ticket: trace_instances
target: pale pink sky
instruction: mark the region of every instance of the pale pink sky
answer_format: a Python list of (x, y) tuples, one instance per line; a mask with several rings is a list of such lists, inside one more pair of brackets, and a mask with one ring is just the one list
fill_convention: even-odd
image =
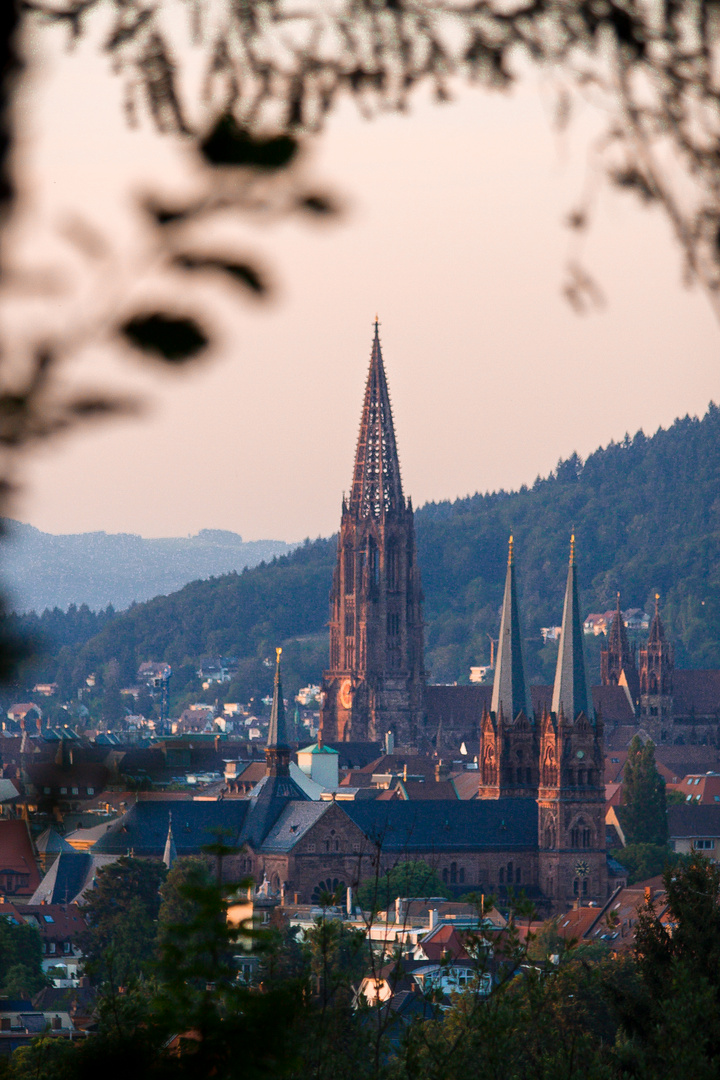
[[(15, 516), (52, 532), (131, 531), (150, 536), (191, 534), (201, 528), (228, 528), (251, 538), (328, 534), (337, 527), (341, 494), (349, 484), (374, 314), (378, 312), (406, 489), (416, 504), (529, 482), (575, 450), (582, 455), (641, 426), (648, 434), (686, 412), (701, 414), (720, 395), (719, 330), (701, 293), (682, 289), (678, 254), (663, 220), (624, 195), (604, 195), (585, 257), (608, 297), (605, 309), (580, 318), (569, 309), (560, 289), (568, 238), (561, 224), (582, 184), (583, 138), (560, 143), (550, 127), (548, 102), (532, 80), (508, 97), (466, 90), (453, 105), (417, 104), (411, 115), (365, 122), (345, 106), (318, 143), (312, 172), (344, 196), (348, 209), (343, 221), (320, 229), (289, 223), (256, 231), (254, 243), (280, 284), (276, 303), (256, 307), (226, 291), (215, 305), (222, 330), (213, 360), (186, 374), (161, 377), (126, 359), (85, 356), (77, 371), (117, 384), (139, 386), (151, 405), (145, 418), (105, 425), (34, 454)], [(50, 88), (32, 102), (37, 141), (30, 152), (36, 232), (25, 248), (40, 263), (65, 258), (50, 235), (63, 215), (87, 213), (125, 243), (122, 197), (129, 179), (182, 169), (182, 156), (168, 141), (124, 129), (101, 61), (84, 50), (58, 63)]]

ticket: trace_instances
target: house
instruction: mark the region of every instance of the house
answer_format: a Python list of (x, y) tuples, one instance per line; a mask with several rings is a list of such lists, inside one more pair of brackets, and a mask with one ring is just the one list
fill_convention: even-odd
[(24, 819), (9, 820), (1, 819), (0, 824), (0, 896), (29, 899), (39, 884), (40, 878), (28, 825)]
[(668, 789), (676, 791), (684, 797), (687, 803), (706, 805), (720, 804), (720, 772), (708, 772), (701, 774), (690, 774), (684, 777), (679, 782), (667, 784)]
[(75, 904), (16, 904), (5, 900), (0, 902), (0, 916), (17, 925), (23, 922), (33, 926), (38, 930), (43, 943), (42, 966), (46, 973), (53, 969), (62, 968), (62, 973), (55, 976), (64, 979), (77, 979), (82, 965), (82, 953), (78, 944), (81, 936), (87, 927), (80, 908)]
[(704, 805), (692, 804), (671, 805), (668, 809), (668, 823), (669, 841), (674, 851), (683, 854), (688, 854), (695, 850), (703, 852), (712, 862), (717, 862), (720, 849), (720, 804), (713, 803)]

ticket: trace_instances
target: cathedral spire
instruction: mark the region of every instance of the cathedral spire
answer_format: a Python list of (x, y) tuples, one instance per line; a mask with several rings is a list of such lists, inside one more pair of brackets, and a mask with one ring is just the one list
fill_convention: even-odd
[(531, 708), (525, 676), (522, 652), (522, 639), (516, 591), (513, 544), (513, 537), (510, 536), (509, 543), (508, 560), (497, 657), (492, 693), (491, 710), (496, 714), (502, 709), (505, 720), (514, 720), (522, 710), (527, 717), (531, 717)]
[(374, 336), (356, 453), (352, 488), (349, 507), (355, 516), (364, 518), (384, 516), (385, 512), (403, 509), (405, 505), (390, 400), (383, 363), (379, 334), (379, 324), (377, 316), (374, 325)]
[(582, 712), (590, 719), (594, 716), (588, 688), (583, 648), (583, 631), (580, 617), (575, 556), (575, 537), (573, 532), (571, 539), (570, 557), (563, 613), (562, 628), (551, 707), (553, 713), (559, 713), (561, 709), (566, 719), (572, 721)]

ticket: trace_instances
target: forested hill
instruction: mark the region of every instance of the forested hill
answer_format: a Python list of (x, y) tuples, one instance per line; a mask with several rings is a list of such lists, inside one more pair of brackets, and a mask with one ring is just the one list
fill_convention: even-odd
[[(417, 539), (425, 596), (428, 667), (434, 681), (466, 680), (470, 665), (488, 660), (488, 634), (497, 635), (509, 531), (513, 532), (531, 678), (548, 678), (553, 663), (550, 648), (543, 648), (539, 627), (560, 622), (571, 526), (575, 526), (583, 614), (614, 607), (616, 590), (621, 590), (623, 607), (651, 607), (655, 591), (661, 593), (663, 617), (681, 666), (720, 666), (720, 410), (713, 405), (702, 420), (685, 418), (649, 438), (642, 433), (595, 452), (583, 463), (575, 454), (530, 489), (475, 496), (452, 503), (429, 504), (417, 512)], [(267, 565), (190, 585), (110, 618), (96, 636), (47, 660), (42, 674), (67, 686), (114, 657), (120, 663), (122, 678), (130, 680), (139, 661), (165, 659), (190, 676), (191, 664), (204, 655), (221, 654), (242, 657), (239, 679), (230, 692), (240, 694), (270, 686), (270, 671), (262, 663), (276, 643), (286, 643), (288, 692), (299, 682), (317, 677), (325, 661), (328, 596), (335, 553), (334, 539), (311, 542)]]

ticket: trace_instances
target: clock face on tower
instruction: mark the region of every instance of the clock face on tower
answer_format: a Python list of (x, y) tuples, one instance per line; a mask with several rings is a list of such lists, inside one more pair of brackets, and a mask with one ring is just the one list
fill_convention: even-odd
[(579, 860), (575, 865), (575, 872), (578, 876), (583, 878), (588, 876), (590, 872), (590, 868), (588, 862), (585, 860)]
[(342, 681), (339, 688), (338, 699), (341, 707), (348, 710), (352, 708), (352, 684), (351, 679), (347, 678)]

